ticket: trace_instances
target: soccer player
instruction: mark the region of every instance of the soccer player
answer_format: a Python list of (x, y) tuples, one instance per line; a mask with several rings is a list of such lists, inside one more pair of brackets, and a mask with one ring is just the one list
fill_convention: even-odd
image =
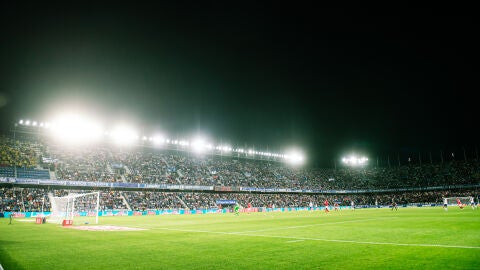
[(240, 215), (239, 214), (239, 208), (238, 203), (236, 206), (235, 204), (234, 211), (236, 216)]
[(334, 204), (334, 211), (339, 211), (339, 205), (336, 201)]
[(393, 199), (392, 202), (392, 209), (391, 209), (393, 212), (394, 208), (397, 212), (398, 210), (397, 204)]
[(355, 210), (355, 204), (353, 200), (351, 200), (351, 209), (354, 210)]
[(448, 199), (446, 198), (443, 199), (444, 201), (443, 207), (445, 211), (448, 211)]
[(324, 202), (325, 209), (325, 213), (331, 212), (329, 210), (329, 203), (327, 198)]
[(458, 204), (459, 208), (463, 210), (464, 209), (464, 205), (461, 203), (460, 199), (456, 198), (458, 199), (456, 200), (457, 202), (457, 206)]
[(477, 209), (476, 208), (475, 201), (474, 202), (474, 197), (472, 197), (474, 196), (470, 197), (470, 204), (473, 210)]
[(311, 201), (309, 204), (309, 210), (312, 211), (313, 209), (313, 204)]

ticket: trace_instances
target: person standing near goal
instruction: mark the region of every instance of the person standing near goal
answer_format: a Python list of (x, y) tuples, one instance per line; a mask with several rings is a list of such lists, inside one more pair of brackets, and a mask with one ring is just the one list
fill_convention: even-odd
[(448, 199), (447, 198), (443, 198), (444, 204), (443, 202), (443, 207), (445, 211), (448, 211)]
[(474, 197), (472, 197), (474, 196), (470, 197), (470, 204), (473, 210), (477, 209), (476, 208)]

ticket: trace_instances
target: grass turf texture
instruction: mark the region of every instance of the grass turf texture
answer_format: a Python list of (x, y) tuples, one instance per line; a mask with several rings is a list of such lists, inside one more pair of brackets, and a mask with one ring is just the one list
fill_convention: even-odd
[[(54, 224), (38, 224), (16, 220), (10, 226), (8, 218), (0, 219), (0, 262), (5, 270), (12, 269), (229, 269), (469, 269), (478, 269), (480, 260), (480, 210), (450, 208), (448, 212), (437, 206), (436, 208), (402, 208), (398, 211), (379, 209), (344, 210), (327, 214), (322, 211), (277, 212), (242, 214), (238, 216), (231, 214), (112, 217), (100, 217), (100, 225), (115, 225), (149, 229), (142, 231), (83, 231), (65, 228)], [(80, 220), (76, 218), (75, 223), (79, 224)]]

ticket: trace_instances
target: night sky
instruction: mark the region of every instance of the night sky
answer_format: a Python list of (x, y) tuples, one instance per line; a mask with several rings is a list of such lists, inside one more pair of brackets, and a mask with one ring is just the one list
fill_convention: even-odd
[(108, 122), (125, 119), (146, 132), (160, 130), (173, 136), (204, 135), (215, 140), (277, 151), (293, 146), (303, 149), (312, 165), (328, 166), (342, 154), (357, 151), (373, 157), (390, 154), (466, 149), (473, 152), (478, 145), (478, 98), (473, 97), (478, 90), (478, 25), (472, 9), (461, 10), (448, 7), (442, 10), (418, 9), (413, 10), (339, 9), (325, 9), (312, 5), (270, 5), (176, 4), (131, 6), (83, 4), (64, 6), (39, 4), (19, 4), (15, 1), (5, 1), (0, 4), (0, 110), (2, 131), (9, 130), (18, 119), (45, 119), (56, 110), (78, 108), (89, 112)]

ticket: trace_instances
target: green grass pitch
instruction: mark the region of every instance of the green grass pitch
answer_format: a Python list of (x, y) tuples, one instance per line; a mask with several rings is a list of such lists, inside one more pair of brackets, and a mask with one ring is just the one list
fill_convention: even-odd
[[(9, 226), (9, 219), (0, 219), (0, 262), (4, 269), (213, 269), (480, 269), (480, 209), (473, 210), (469, 207), (462, 210), (452, 206), (447, 213), (440, 207), (428, 208), (400, 208), (397, 212), (386, 209), (372, 209), (344, 210), (327, 214), (322, 211), (275, 212), (246, 214), (174, 215), (117, 217), (100, 217), (100, 225), (124, 226), (147, 229), (139, 231), (81, 231), (54, 224), (38, 224), (16, 220)], [(82, 220), (76, 219), (75, 224), (81, 224)]]

